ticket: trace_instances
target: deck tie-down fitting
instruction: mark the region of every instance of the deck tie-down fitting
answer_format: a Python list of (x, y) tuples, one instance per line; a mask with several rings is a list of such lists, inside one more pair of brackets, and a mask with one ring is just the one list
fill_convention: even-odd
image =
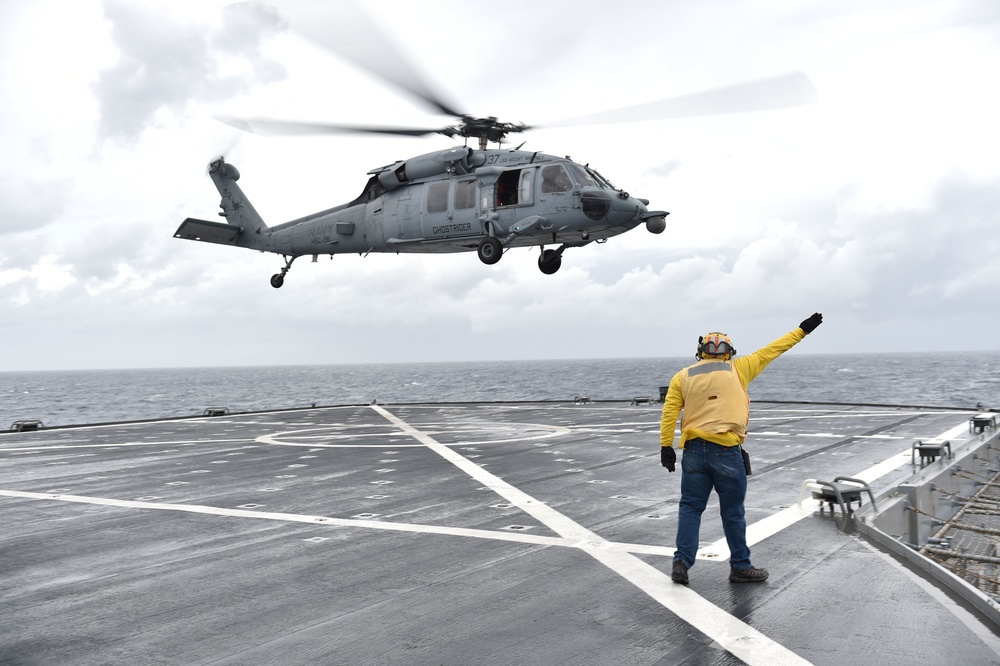
[(840, 507), (843, 516), (853, 512), (851, 504), (856, 501), (860, 509), (862, 502), (861, 492), (867, 492), (871, 500), (872, 505), (877, 511), (877, 505), (873, 494), (868, 483), (859, 479), (843, 476), (838, 476), (832, 481), (825, 481), (814, 479), (806, 479), (801, 488), (799, 502), (801, 503), (806, 492), (811, 492), (812, 498), (819, 501), (821, 510), (824, 501), (829, 503), (832, 512), (835, 501)]
[(938, 438), (932, 438), (930, 439), (918, 439), (913, 442), (911, 449), (911, 463), (915, 464), (917, 454), (919, 453), (921, 468), (926, 464), (932, 463), (947, 450), (947, 454), (949, 458), (953, 457), (950, 440)]

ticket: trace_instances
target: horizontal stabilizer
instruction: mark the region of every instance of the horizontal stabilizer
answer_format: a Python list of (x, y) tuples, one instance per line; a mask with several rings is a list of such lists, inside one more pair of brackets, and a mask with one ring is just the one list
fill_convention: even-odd
[(242, 227), (187, 217), (174, 234), (175, 238), (179, 238), (221, 244), (234, 245), (236, 237), (242, 232)]

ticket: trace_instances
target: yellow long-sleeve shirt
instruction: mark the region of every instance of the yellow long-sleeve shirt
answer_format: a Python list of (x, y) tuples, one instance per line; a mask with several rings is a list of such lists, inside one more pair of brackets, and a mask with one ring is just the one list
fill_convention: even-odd
[[(806, 335), (802, 328), (797, 328), (749, 355), (732, 358), (729, 362), (733, 367), (744, 390), (767, 366), (773, 360), (802, 340)], [(682, 376), (688, 368), (673, 375), (664, 401), (661, 420), (660, 438), (661, 446), (673, 446), (676, 425), (685, 404), (685, 397), (682, 390)], [(699, 438), (726, 446), (735, 446), (742, 443), (746, 437), (736, 432), (714, 433), (690, 427), (684, 429), (681, 433), (679, 448), (684, 448), (684, 443), (690, 439)]]

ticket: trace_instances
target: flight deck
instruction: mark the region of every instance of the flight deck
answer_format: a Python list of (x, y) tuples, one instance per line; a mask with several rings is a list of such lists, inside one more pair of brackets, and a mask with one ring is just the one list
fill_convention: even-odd
[(659, 466), (659, 403), (543, 402), (351, 405), (178, 419), (46, 429), (0, 434), (0, 563), (0, 663), (21, 665), (250, 664), (448, 665), (891, 664), (1000, 664), (1000, 636), (995, 625), (903, 561), (862, 538), (838, 508), (822, 505), (802, 491), (808, 479), (863, 478), (877, 496), (946, 459), (914, 460), (913, 441), (946, 437), (954, 450), (996, 434), (967, 427), (972, 413), (951, 409), (754, 402), (746, 447), (754, 463), (745, 506), (753, 564), (771, 571), (762, 584), (731, 584), (717, 500), (712, 499), (702, 521), (701, 548), (687, 587), (670, 582), (680, 477)]

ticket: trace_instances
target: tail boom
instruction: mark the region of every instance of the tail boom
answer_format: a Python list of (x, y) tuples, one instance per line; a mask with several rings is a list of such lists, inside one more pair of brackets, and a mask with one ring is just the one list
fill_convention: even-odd
[(241, 177), (235, 166), (227, 163), (221, 157), (209, 164), (209, 175), (221, 195), (219, 215), (226, 219), (225, 223), (189, 218), (185, 219), (174, 234), (176, 238), (258, 249), (266, 249), (264, 240), (268, 227), (236, 182)]

